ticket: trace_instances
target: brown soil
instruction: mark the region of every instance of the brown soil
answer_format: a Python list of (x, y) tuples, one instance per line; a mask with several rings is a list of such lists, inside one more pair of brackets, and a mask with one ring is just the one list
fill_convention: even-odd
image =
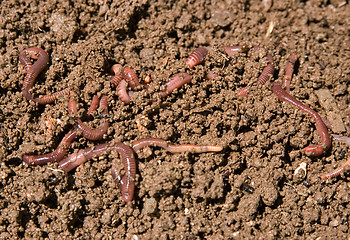
[[(329, 113), (321, 104), (316, 92), (321, 89), (329, 89), (339, 110), (340, 118), (347, 127), (350, 123), (350, 63), (350, 33), (349, 2), (344, 0), (278, 1), (267, 0), (259, 1), (158, 1), (154, 0), (116, 1), (20, 1), (1, 1), (0, 34), (1, 59), (0, 136), (0, 239), (255, 239), (346, 239), (349, 235), (349, 173), (328, 182), (321, 181), (320, 176), (342, 164), (349, 156), (349, 145), (333, 140), (331, 149), (321, 158), (308, 158), (303, 151), (304, 146), (317, 143), (319, 139), (312, 119), (288, 104), (280, 102), (271, 92), (268, 83), (262, 87), (254, 83), (267, 62), (263, 57), (264, 51), (228, 58), (218, 47), (225, 45), (258, 45), (272, 54), (276, 63), (276, 81), (281, 81), (288, 56), (297, 51), (298, 59), (290, 93), (325, 117)], [(33, 46), (44, 48), (50, 56), (49, 67), (39, 77), (32, 90), (35, 94), (46, 94), (69, 87), (78, 93), (81, 115), (85, 112), (94, 94), (109, 96), (110, 127), (105, 139), (95, 142), (80, 137), (73, 145), (71, 151), (114, 140), (128, 144), (132, 141), (144, 137), (160, 137), (174, 143), (215, 144), (225, 147), (221, 153), (188, 154), (172, 154), (158, 148), (152, 148), (138, 154), (135, 200), (127, 204), (121, 200), (121, 194), (110, 174), (111, 163), (120, 164), (119, 158), (106, 155), (90, 161), (69, 173), (61, 172), (54, 163), (41, 166), (28, 166), (22, 163), (22, 154), (40, 154), (52, 152), (74, 123), (67, 113), (67, 96), (50, 105), (38, 105), (27, 101), (20, 90), (26, 73), (18, 60), (20, 51)], [(110, 67), (116, 62), (134, 68), (141, 79), (151, 74), (150, 90), (137, 91), (130, 106), (121, 102), (109, 80)], [(154, 93), (162, 88), (168, 77), (180, 71), (188, 71), (195, 79), (163, 100), (154, 100)], [(196, 47), (213, 46), (213, 50), (202, 64), (191, 70), (185, 68), (185, 59)], [(236, 96), (237, 90), (252, 83), (250, 94), (244, 98)], [(306, 178), (294, 172), (302, 162), (309, 164)], [(216, 72), (221, 76), (209, 81), (204, 77), (208, 69)], [(146, 128), (142, 132), (138, 129), (137, 120)], [(348, 137), (350, 132), (337, 132)]]

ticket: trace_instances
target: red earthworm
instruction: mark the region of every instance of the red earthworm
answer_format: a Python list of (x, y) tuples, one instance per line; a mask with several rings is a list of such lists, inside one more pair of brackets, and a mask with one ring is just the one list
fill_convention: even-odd
[(321, 177), (322, 180), (327, 180), (331, 178), (335, 177), (348, 170), (350, 166), (350, 157), (342, 166), (329, 173), (322, 176)]
[(42, 165), (49, 162), (57, 162), (62, 160), (65, 156), (67, 152), (67, 149), (75, 138), (77, 137), (77, 133), (76, 129), (75, 129), (66, 134), (65, 136), (61, 141), (57, 148), (52, 152), (47, 154), (39, 155), (25, 155), (23, 156), (23, 160), (26, 164), (31, 165)]
[(163, 148), (168, 151), (172, 153), (187, 152), (197, 153), (210, 152), (217, 152), (222, 151), (222, 147), (221, 146), (213, 145), (198, 145), (186, 144), (178, 145), (170, 144), (164, 140), (163, 139), (155, 138), (142, 138), (131, 143), (133, 150), (137, 151), (142, 148), (148, 146), (155, 146)]
[[(81, 130), (83, 136), (88, 139), (91, 140), (99, 140), (103, 138), (104, 134), (106, 134), (108, 130), (109, 124), (109, 123), (107, 119), (102, 119), (103, 122), (100, 125), (100, 127), (93, 129), (84, 123), (81, 119), (77, 119), (76, 121), (78, 125), (78, 129)], [(100, 101), (100, 107), (102, 107), (104, 109), (103, 114), (108, 114), (108, 107), (107, 96), (103, 96)]]
[(196, 49), (189, 55), (189, 56), (186, 60), (185, 64), (191, 69), (192, 68), (198, 64), (200, 64), (204, 59), (208, 53), (208, 51), (211, 49), (207, 47), (200, 47)]
[(122, 101), (128, 104), (131, 102), (131, 98), (127, 90), (127, 82), (125, 80), (121, 80), (118, 85), (117, 88), (117, 92), (118, 96), (120, 99)]
[(265, 66), (262, 72), (258, 78), (258, 83), (262, 85), (264, 85), (273, 75), (275, 70), (273, 57), (268, 53), (267, 53), (266, 57), (268, 61), (268, 62), (267, 66)]
[(141, 85), (136, 74), (134, 70), (128, 67), (124, 67), (122, 71), (124, 81), (125, 80), (126, 80), (130, 87), (133, 89), (136, 87)]
[(294, 69), (294, 65), (297, 59), (297, 57), (296, 53), (292, 53), (289, 57), (287, 61), (286, 67), (285, 68), (285, 72), (284, 76), (282, 80), (282, 86), (288, 93), (290, 90), (290, 84), (292, 77), (292, 76)]
[(123, 163), (126, 174), (122, 177), (118, 183), (122, 193), (122, 198), (126, 203), (132, 200), (134, 192), (134, 182), (136, 174), (136, 163), (133, 151), (130, 147), (122, 143), (116, 143), (114, 144), (103, 144), (88, 148), (79, 150), (79, 151), (72, 154), (63, 160), (59, 162), (59, 168), (67, 172), (68, 172), (78, 166), (90, 159), (99, 156), (104, 152), (108, 150), (114, 150), (120, 153)]
[(319, 156), (323, 154), (326, 150), (328, 150), (331, 145), (331, 140), (326, 126), (317, 112), (306, 106), (299, 101), (284, 90), (281, 85), (277, 84), (278, 83), (273, 83), (272, 86), (272, 90), (275, 95), (279, 98), (279, 100), (288, 102), (301, 110), (307, 113), (312, 117), (315, 119), (316, 129), (320, 137), (321, 144), (320, 145), (316, 145), (310, 146), (304, 148), (306, 154), (310, 156)]
[[(68, 88), (50, 95), (41, 96), (34, 98), (31, 93), (29, 93), (30, 88), (33, 86), (36, 79), (39, 74), (48, 64), (49, 58), (46, 52), (42, 49), (36, 47), (32, 47), (24, 50), (19, 54), (19, 59), (21, 63), (25, 67), (27, 74), (24, 80), (22, 90), (23, 94), (27, 100), (31, 100), (40, 104), (46, 104), (55, 101), (58, 97), (63, 95), (68, 94), (69, 90)], [(33, 65), (29, 58), (36, 59), (36, 61)]]
[(180, 87), (185, 84), (191, 82), (192, 78), (188, 73), (178, 73), (174, 75), (173, 75), (170, 79), (166, 84), (166, 89), (163, 91), (159, 92), (160, 97), (165, 97), (171, 94), (175, 89)]

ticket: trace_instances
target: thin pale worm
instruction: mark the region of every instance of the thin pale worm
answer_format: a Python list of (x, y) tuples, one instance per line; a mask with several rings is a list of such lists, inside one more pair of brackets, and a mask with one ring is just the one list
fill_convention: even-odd
[(160, 97), (164, 98), (165, 97), (169, 95), (176, 89), (187, 83), (191, 82), (192, 78), (188, 73), (178, 73), (174, 75), (170, 78), (170, 79), (166, 84), (166, 89), (163, 91), (159, 92)]
[(79, 150), (79, 151), (70, 155), (66, 158), (59, 162), (59, 168), (67, 172), (68, 172), (90, 159), (99, 156), (103, 153), (108, 150), (114, 150), (120, 153), (126, 174), (122, 177), (120, 182), (118, 182), (120, 188), (122, 193), (122, 198), (126, 203), (132, 200), (134, 193), (134, 188), (135, 184), (134, 182), (136, 174), (136, 163), (133, 150), (128, 146), (122, 143), (116, 143), (114, 144), (103, 144), (88, 148)]
[(325, 151), (329, 149), (331, 145), (331, 140), (326, 126), (317, 112), (306, 106), (299, 101), (284, 90), (281, 85), (277, 84), (278, 83), (273, 83), (272, 86), (272, 90), (275, 95), (279, 98), (279, 100), (287, 102), (293, 105), (308, 114), (315, 119), (316, 129), (320, 137), (321, 144), (319, 145), (315, 145), (309, 146), (304, 148), (306, 154), (310, 156), (318, 156), (322, 155)]
[(297, 59), (297, 57), (296, 53), (292, 53), (289, 57), (287, 61), (287, 63), (285, 69), (285, 73), (282, 80), (282, 86), (288, 93), (290, 90), (290, 85), (292, 77), (292, 75), (294, 70), (294, 66)]
[(199, 64), (203, 61), (206, 56), (207, 55), (210, 48), (206, 47), (200, 47), (196, 49), (189, 55), (189, 56), (186, 60), (185, 64), (190, 68), (190, 69)]
[[(59, 97), (65, 95), (69, 93), (69, 89), (67, 88), (63, 90), (50, 95), (45, 95), (34, 98), (29, 91), (33, 86), (36, 79), (39, 74), (48, 64), (49, 58), (46, 52), (42, 49), (36, 47), (32, 47), (24, 50), (20, 53), (19, 58), (20, 62), (25, 67), (27, 74), (24, 80), (22, 90), (23, 94), (27, 100), (31, 100), (40, 104), (45, 104), (50, 103), (54, 101)], [(34, 65), (29, 58), (36, 59)]]
[(156, 138), (142, 138), (131, 143), (132, 148), (136, 151), (137, 151), (144, 147), (149, 146), (155, 146), (163, 148), (168, 151), (172, 153), (187, 152), (197, 153), (210, 152), (217, 152), (222, 151), (222, 147), (221, 146), (213, 145), (197, 145), (187, 144), (177, 145), (171, 144), (166, 141), (162, 139)]
[(350, 157), (342, 166), (329, 173), (322, 176), (321, 177), (322, 180), (327, 180), (331, 178), (333, 178), (340, 175), (342, 173), (350, 169)]
[(334, 139), (341, 141), (347, 145), (350, 146), (350, 137), (345, 136), (341, 136), (334, 134), (331, 135), (335, 138)]
[(47, 154), (39, 155), (25, 155), (23, 156), (23, 160), (26, 164), (31, 165), (41, 165), (45, 164), (49, 162), (57, 162), (62, 160), (65, 156), (68, 148), (77, 136), (77, 132), (75, 128), (67, 134), (65, 136), (61, 141), (57, 148), (52, 152)]

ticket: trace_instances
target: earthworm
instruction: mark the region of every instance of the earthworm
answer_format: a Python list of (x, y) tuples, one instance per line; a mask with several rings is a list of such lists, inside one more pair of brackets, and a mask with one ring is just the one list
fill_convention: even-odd
[(350, 165), (350, 157), (342, 166), (329, 173), (322, 176), (321, 177), (322, 180), (326, 180), (337, 176), (349, 169)]
[[(102, 121), (103, 121), (100, 125), (100, 127), (93, 129), (87, 125), (79, 118), (75, 120), (76, 121), (78, 125), (78, 129), (81, 130), (83, 136), (88, 139), (91, 140), (99, 140), (103, 138), (104, 134), (106, 134), (108, 130), (109, 124), (108, 120), (104, 118)], [(107, 96), (103, 96), (100, 101), (99, 105), (104, 109), (103, 112), (104, 115), (108, 114), (108, 107)]]
[[(31, 93), (29, 93), (30, 88), (32, 88), (37, 77), (42, 70), (47, 66), (49, 59), (48, 55), (43, 49), (34, 47), (23, 50), (19, 56), (20, 63), (25, 67), (27, 74), (24, 80), (22, 90), (23, 94), (27, 100), (31, 100), (40, 104), (45, 104), (50, 103), (54, 101), (59, 97), (63, 95), (68, 94), (69, 90), (68, 88), (50, 95), (45, 95), (34, 98)], [(33, 65), (30, 59), (37, 59)]]
[(350, 146), (350, 138), (346, 136), (341, 136), (334, 134), (331, 135), (335, 138), (333, 139), (339, 140), (346, 144), (346, 145)]
[(236, 55), (240, 52), (245, 52), (249, 50), (249, 49), (246, 45), (243, 45), (239, 46), (224, 46), (222, 47), (225, 52), (228, 56), (232, 57)]
[(296, 53), (292, 53), (289, 57), (287, 61), (287, 63), (285, 69), (285, 73), (282, 80), (282, 86), (288, 93), (290, 90), (290, 84), (292, 77), (292, 76), (294, 69), (294, 65), (297, 59), (297, 57)]
[(77, 132), (75, 128), (74, 130), (72, 130), (67, 134), (65, 136), (61, 141), (57, 148), (52, 152), (47, 154), (39, 155), (25, 155), (23, 156), (23, 160), (26, 164), (31, 165), (42, 165), (49, 162), (57, 162), (63, 159), (67, 153), (67, 149), (77, 136)]
[(160, 97), (164, 98), (165, 97), (171, 94), (175, 89), (180, 87), (185, 84), (191, 82), (192, 78), (188, 73), (178, 73), (174, 75), (173, 75), (170, 79), (166, 84), (166, 89), (163, 91), (159, 92)]
[(273, 57), (268, 52), (266, 56), (268, 62), (267, 66), (265, 66), (262, 72), (258, 78), (258, 82), (259, 84), (264, 85), (273, 75), (275, 70)]
[(124, 81), (125, 79), (129, 85), (132, 89), (136, 88), (136, 87), (141, 85), (136, 74), (134, 70), (128, 67), (124, 67), (122, 71)]
[(208, 53), (208, 52), (210, 48), (206, 47), (200, 47), (196, 49), (195, 49), (189, 56), (186, 60), (185, 64), (191, 69), (192, 68), (198, 64), (200, 64), (204, 59)]
[(117, 88), (117, 92), (118, 96), (120, 99), (122, 101), (128, 104), (131, 102), (131, 98), (127, 90), (127, 82), (125, 80), (121, 80), (118, 85)]
[[(136, 174), (136, 163), (133, 150), (128, 146), (122, 143), (117, 143), (113, 144), (103, 144), (88, 148), (79, 150), (79, 151), (72, 154), (63, 160), (59, 162), (59, 168), (67, 172), (68, 172), (78, 166), (90, 159), (99, 156), (103, 153), (108, 150), (114, 150), (120, 153), (126, 174), (121, 178), (120, 178), (118, 183), (122, 193), (122, 199), (126, 202), (131, 201), (133, 197), (135, 184), (134, 182)], [(112, 175), (113, 177), (113, 170)]]
[(163, 139), (155, 138), (142, 138), (131, 143), (131, 145), (134, 151), (137, 151), (142, 148), (148, 146), (155, 146), (163, 148), (168, 151), (172, 153), (187, 152), (197, 153), (210, 152), (217, 152), (222, 151), (222, 147), (221, 146), (211, 145), (198, 145), (186, 144), (178, 145), (170, 144), (164, 140)]
[(315, 119), (316, 129), (318, 133), (320, 136), (321, 144), (319, 145), (315, 145), (309, 146), (304, 148), (306, 154), (310, 156), (319, 156), (323, 154), (331, 145), (331, 140), (326, 126), (317, 112), (306, 106), (299, 101), (284, 90), (281, 85), (277, 84), (278, 83), (273, 83), (272, 86), (272, 90), (275, 95), (282, 101), (285, 101), (293, 105), (303, 111), (307, 113), (312, 117)]

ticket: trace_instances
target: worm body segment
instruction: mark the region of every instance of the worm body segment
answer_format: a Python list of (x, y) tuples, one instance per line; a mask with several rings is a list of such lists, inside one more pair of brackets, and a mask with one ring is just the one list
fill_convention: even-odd
[(75, 128), (67, 134), (65, 136), (61, 141), (57, 148), (51, 153), (40, 155), (25, 155), (23, 156), (23, 160), (26, 164), (31, 165), (41, 165), (45, 164), (49, 162), (58, 162), (64, 158), (67, 153), (68, 148), (77, 136), (77, 132)]

